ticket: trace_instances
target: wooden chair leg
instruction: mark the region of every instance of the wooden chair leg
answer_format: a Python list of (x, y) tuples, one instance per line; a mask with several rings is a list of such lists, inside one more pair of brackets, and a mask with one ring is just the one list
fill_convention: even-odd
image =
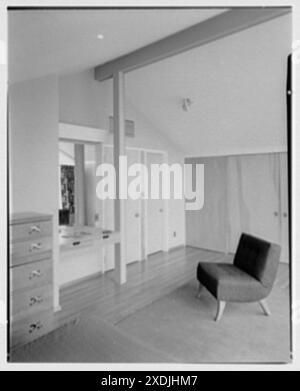
[(218, 306), (217, 313), (215, 319), (216, 322), (220, 321), (221, 317), (222, 318), (226, 304), (226, 302), (224, 301), (219, 301), (218, 299)]
[(201, 295), (202, 295), (203, 289), (204, 288), (202, 284), (200, 283), (199, 282), (198, 291), (196, 295), (196, 298), (199, 299), (200, 299)]
[(266, 300), (265, 299), (260, 301), (259, 302), (259, 303), (263, 311), (266, 316), (270, 316), (271, 314), (271, 312), (269, 308)]

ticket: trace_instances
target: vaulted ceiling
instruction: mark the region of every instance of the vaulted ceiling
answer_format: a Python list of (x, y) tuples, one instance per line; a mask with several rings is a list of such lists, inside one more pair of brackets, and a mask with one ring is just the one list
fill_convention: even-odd
[[(182, 30), (225, 11), (225, 9), (186, 9), (111, 9), (51, 10), (12, 10), (8, 12), (9, 66), (9, 81), (14, 82), (44, 76), (48, 74), (59, 74), (77, 71), (96, 66)], [(98, 34), (103, 34), (103, 39), (97, 39)]]
[[(286, 58), (291, 49), (291, 15), (286, 15), (202, 46), (126, 74), (126, 96), (132, 106), (152, 123), (174, 145), (186, 155), (195, 156), (211, 154), (255, 151), (260, 152), (266, 146), (272, 150), (280, 149), (286, 144), (285, 93), (286, 71)], [(9, 80), (13, 82), (53, 74), (65, 74), (94, 67), (226, 11), (225, 9), (182, 9), (164, 10), (146, 9), (148, 10), (38, 11), (10, 11), (9, 24)], [(182, 101), (185, 97), (193, 101), (188, 111), (182, 110)], [(103, 34), (105, 39), (97, 39), (97, 34)]]
[[(286, 144), (285, 92), (287, 57), (291, 50), (291, 15), (285, 15), (189, 51), (126, 74), (126, 85), (127, 97), (134, 106), (151, 120), (185, 155), (193, 156), (224, 153), (224, 151), (234, 154), (238, 151), (248, 152), (250, 150), (259, 152), (268, 148), (275, 150)], [(182, 104), (184, 98), (188, 98), (193, 102), (187, 111), (183, 111)]]

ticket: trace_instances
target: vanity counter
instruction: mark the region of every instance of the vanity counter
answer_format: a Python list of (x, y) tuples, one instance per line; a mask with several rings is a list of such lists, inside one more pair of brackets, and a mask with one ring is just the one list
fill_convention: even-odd
[(62, 251), (96, 245), (103, 246), (110, 244), (118, 243), (120, 240), (120, 233), (96, 227), (82, 226), (73, 227), (67, 226), (61, 226), (59, 229), (59, 240), (60, 250)]

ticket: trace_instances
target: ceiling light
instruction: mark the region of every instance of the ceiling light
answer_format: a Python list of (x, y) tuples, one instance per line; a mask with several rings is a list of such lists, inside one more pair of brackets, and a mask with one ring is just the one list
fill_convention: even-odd
[(97, 38), (100, 40), (104, 39), (104, 35), (102, 34), (97, 34)]
[(182, 108), (184, 111), (188, 111), (190, 108), (193, 102), (190, 98), (183, 98), (182, 101)]

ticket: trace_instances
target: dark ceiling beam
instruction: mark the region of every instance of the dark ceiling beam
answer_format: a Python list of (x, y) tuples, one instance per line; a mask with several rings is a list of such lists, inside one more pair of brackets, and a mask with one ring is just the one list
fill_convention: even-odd
[(139, 49), (98, 66), (95, 69), (95, 80), (102, 81), (111, 78), (117, 72), (128, 72), (178, 54), (221, 38), (238, 32), (291, 12), (291, 7), (257, 7), (253, 8), (234, 8), (182, 31), (180, 31), (172, 35)]

